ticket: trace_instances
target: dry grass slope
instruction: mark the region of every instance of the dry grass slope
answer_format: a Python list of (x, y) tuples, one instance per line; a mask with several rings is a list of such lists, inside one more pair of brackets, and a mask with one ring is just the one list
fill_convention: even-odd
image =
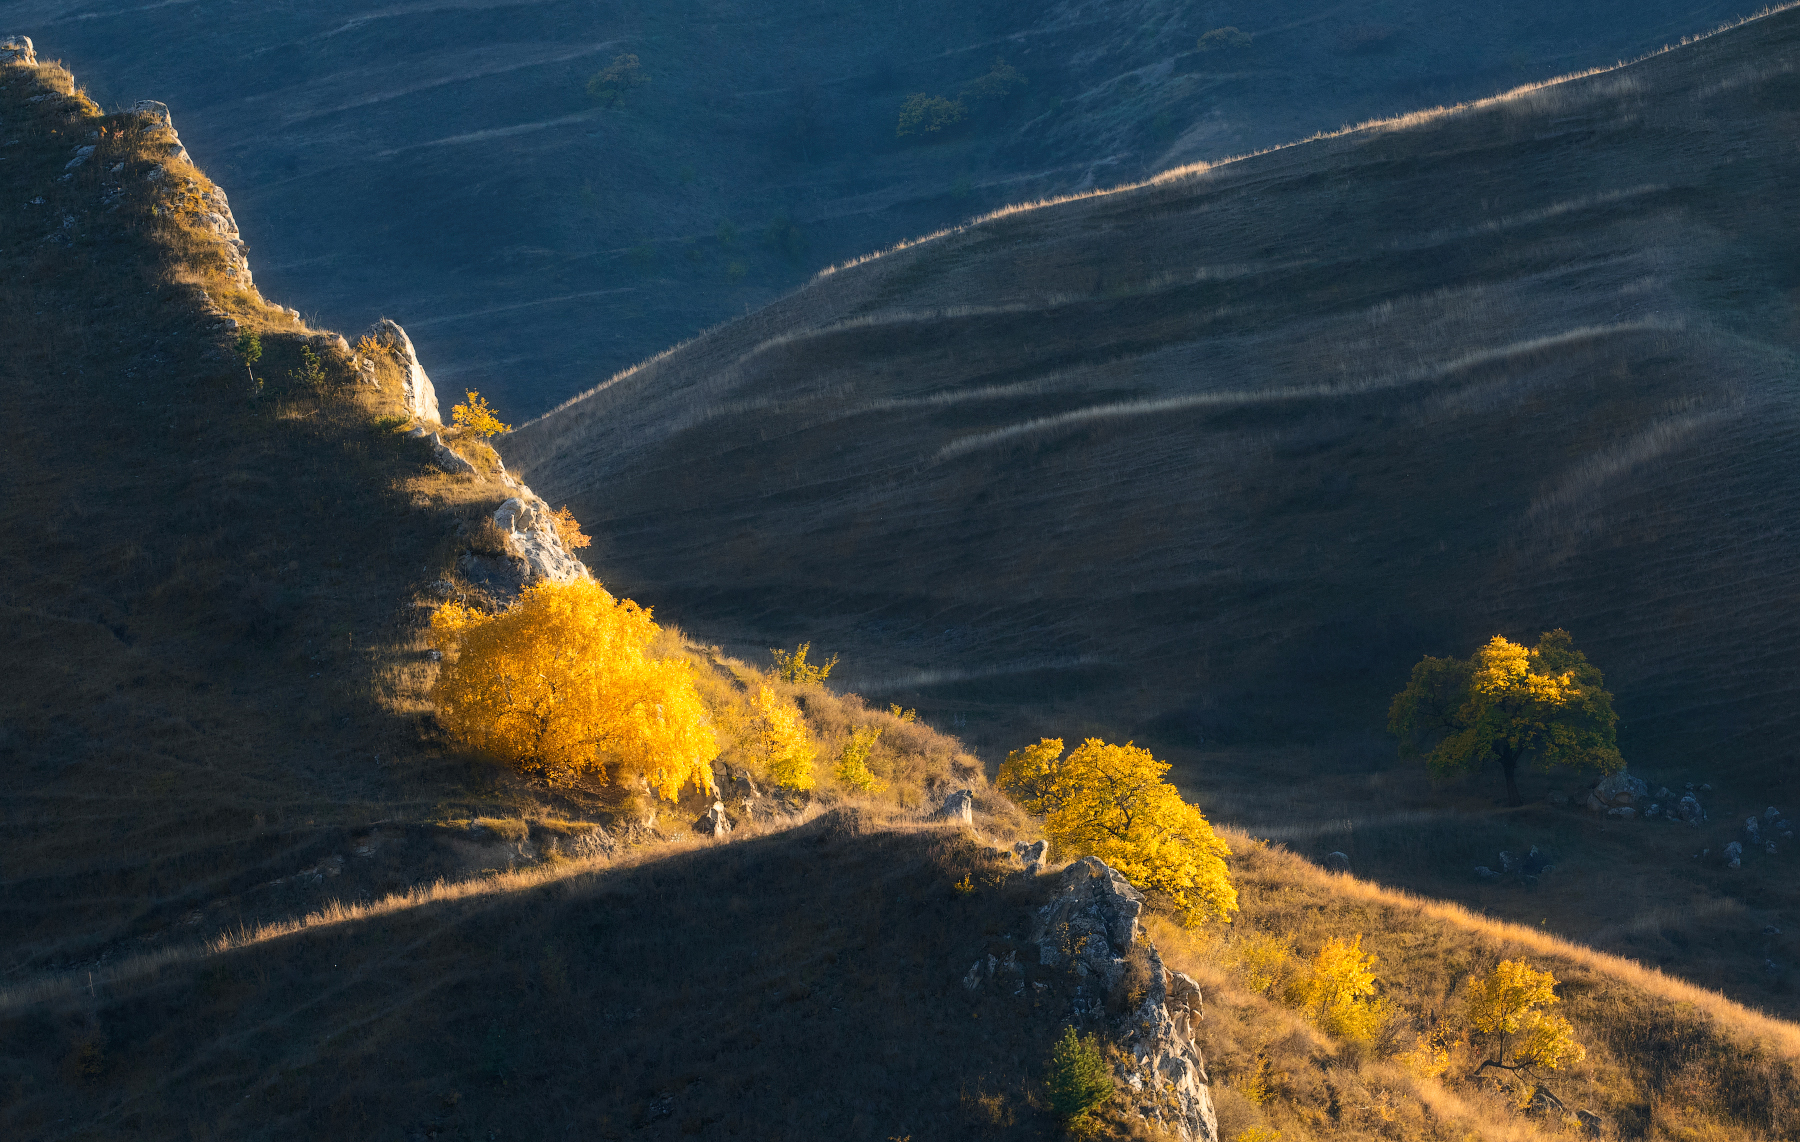
[[(1185, 789), (1217, 817), (1306, 840), (1318, 854), (1353, 845), (1364, 874), (1463, 899), (1687, 971), (1756, 1005), (1795, 1011), (1799, 946), (1762, 928), (1800, 929), (1800, 902), (1786, 852), (1716, 879), (1728, 818), (1800, 804), (1792, 766), (1800, 535), (1784, 521), (1800, 501), (1793, 456), (1800, 285), (1793, 262), (1800, 9), (1786, 8), (1636, 63), (1371, 125), (1118, 191), (1003, 213), (826, 276), (767, 309), (693, 340), (511, 434), (500, 445), (534, 484), (590, 521), (601, 577), (728, 649), (808, 639), (846, 656), (848, 685), (954, 725), (989, 763), (1042, 733), (1138, 740), (1175, 759)], [(1521, 639), (1558, 626), (1571, 630), (1618, 695), (1624, 754), (1654, 784), (1712, 783), (1715, 825), (1699, 833), (1625, 829), (1540, 809), (1498, 815), (1484, 786), (1437, 792), (1397, 765), (1382, 725), (1388, 700), (1422, 654), (1466, 653), (1498, 631)], [(1484, 891), (1468, 871), (1525, 832), (1572, 874), (1547, 902)], [(1579, 878), (1622, 876), (1631, 887), (1593, 899)], [(1577, 778), (1532, 778), (1534, 799)]]

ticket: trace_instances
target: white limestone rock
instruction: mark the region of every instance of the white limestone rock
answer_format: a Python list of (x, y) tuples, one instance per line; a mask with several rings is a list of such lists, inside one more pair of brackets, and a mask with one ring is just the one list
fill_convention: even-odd
[(384, 317), (369, 328), (366, 334), (379, 345), (392, 349), (403, 374), (403, 399), (409, 415), (422, 420), (442, 424), (438, 400), (433, 384), (419, 362), (412, 342), (399, 323)]
[(1202, 1013), (1199, 986), (1189, 977), (1166, 970), (1154, 946), (1146, 947), (1153, 982), (1139, 1007), (1127, 1015), (1120, 1038), (1127, 1058), (1123, 1076), (1141, 1115), (1189, 1142), (1218, 1142), (1218, 1127), (1202, 1053), (1193, 1039)]
[(567, 549), (554, 525), (549, 507), (521, 484), (520, 495), (505, 500), (493, 515), (494, 522), (506, 533), (509, 551), (529, 567), (529, 579), (566, 583), (589, 577), (588, 568)]
[(972, 790), (964, 789), (950, 795), (934, 816), (938, 819), (945, 820), (964, 825), (972, 825), (972, 815), (974, 799)]
[(430, 437), (436, 462), (446, 471), (455, 474), (476, 475), (476, 470), (472, 463), (456, 452), (443, 442), (440, 434), (432, 433)]
[(12, 35), (0, 39), (0, 64), (12, 63), (35, 67), (37, 63), (33, 42), (28, 36)]

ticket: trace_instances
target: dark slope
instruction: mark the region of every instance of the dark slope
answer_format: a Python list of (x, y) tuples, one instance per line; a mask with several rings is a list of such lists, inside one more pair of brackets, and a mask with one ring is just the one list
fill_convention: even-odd
[[(1633, 56), (1752, 9), (1737, 0), (1643, 0), (1497, 6), (1465, 0), (1422, 7), (1380, 0), (1323, 6), (1304, 0), (1192, 7), (1159, 0), (1027, 4), (990, 0), (845, 6), (792, 0), (779, 4), (460, 0), (382, 5), (337, 0), (300, 6), (70, 3), (65, 0), (0, 0), (0, 31), (34, 35), (45, 58), (64, 58), (108, 108), (144, 97), (167, 101), (194, 156), (238, 202), (261, 282), (327, 327), (361, 329), (382, 312), (404, 321), (440, 384), (470, 384), (497, 398), (508, 419), (524, 419), (653, 351), (791, 288), (820, 266), (1024, 197), (1132, 179), (1176, 161), (1220, 157), (1429, 102), (1477, 97), (1516, 83)], [(898, 107), (913, 92), (955, 95), (999, 55), (1030, 82), (1009, 102), (923, 144), (895, 137)], [(608, 111), (584, 94), (586, 78), (629, 51), (651, 80)], [(1196, 38), (1222, 24), (1255, 34), (1249, 49), (1196, 52)]]
[[(1638, 64), (1460, 111), (1319, 140), (1142, 188), (999, 217), (828, 276), (759, 314), (700, 339), (515, 432), (502, 449), (547, 496), (593, 521), (601, 577), (691, 628), (767, 646), (806, 637), (847, 657), (848, 684), (866, 693), (907, 686), (997, 755), (1039, 729), (1134, 736), (1175, 752), (1215, 809), (1268, 830), (1419, 808), (1426, 791), (1386, 776), (1385, 704), (1421, 653), (1466, 653), (1498, 629), (1519, 638), (1564, 625), (1603, 667), (1619, 699), (1627, 757), (1661, 780), (1718, 782), (1716, 816), (1785, 802), (1796, 675), (1795, 345), (1800, 284), (1793, 213), (1800, 12), (1786, 11)], [(1413, 881), (1494, 861), (1493, 831), (1404, 821), (1381, 870)]]

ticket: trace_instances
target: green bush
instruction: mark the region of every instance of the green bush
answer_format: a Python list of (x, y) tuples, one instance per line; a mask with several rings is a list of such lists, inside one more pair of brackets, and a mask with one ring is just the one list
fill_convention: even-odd
[(998, 57), (992, 70), (986, 74), (965, 84), (961, 96), (971, 104), (996, 103), (1002, 102), (1027, 85), (1029, 81), (1015, 68)]
[(1067, 1027), (1052, 1051), (1046, 1084), (1052, 1111), (1067, 1124), (1077, 1127), (1085, 1123), (1089, 1115), (1111, 1098), (1113, 1086), (1097, 1037), (1093, 1035), (1078, 1036), (1073, 1027)]
[(929, 134), (945, 129), (963, 120), (967, 114), (967, 106), (960, 99), (955, 101), (922, 93), (916, 93), (908, 98), (900, 110), (896, 133), (898, 137)]

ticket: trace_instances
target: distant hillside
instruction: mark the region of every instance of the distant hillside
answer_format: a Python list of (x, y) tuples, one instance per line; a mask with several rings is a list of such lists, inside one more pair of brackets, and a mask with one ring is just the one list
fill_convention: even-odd
[[(509, 461), (593, 523), (600, 573), (708, 637), (750, 646), (807, 637), (846, 656), (848, 686), (898, 696), (959, 727), (991, 760), (1040, 732), (1134, 737), (1178, 756), (1188, 791), (1223, 817), (1323, 852), (1354, 849), (1360, 871), (1468, 900), (1662, 962), (1791, 1010), (1794, 949), (1797, 897), (1784, 852), (1731, 879), (1716, 856), (1748, 813), (1795, 806), (1791, 740), (1799, 645), (1794, 421), (1796, 121), (1800, 12), (1791, 8), (1641, 62), (1445, 112), (1421, 113), (1103, 195), (1003, 212), (819, 278), (783, 301), (634, 368), (503, 440)], [(1421, 654), (1464, 654), (1498, 630), (1521, 638), (1558, 625), (1571, 631), (1617, 692), (1625, 756), (1655, 784), (1709, 783), (1709, 831), (1593, 823), (1540, 801), (1572, 778), (1532, 779), (1533, 809), (1496, 815), (1484, 785), (1439, 796), (1394, 763), (1385, 707)], [(1565, 877), (1549, 900), (1488, 891), (1469, 870), (1534, 843), (1556, 851)], [(1626, 874), (1630, 891), (1595, 891)]]
[[(532, 416), (643, 356), (792, 289), (819, 267), (1026, 197), (1133, 180), (1177, 161), (1213, 159), (1424, 104), (1482, 96), (1524, 81), (1629, 58), (1755, 9), (1740, 0), (1592, 0), (1588, 4), (1441, 2), (1425, 7), (1384, 0), (1188, 5), (1146, 0), (1018, 5), (1007, 0), (934, 0), (904, 4), (625, 2), (363, 4), (342, 0), (296, 6), (86, 5), (46, 0), (0, 0), (0, 27), (53, 45), (108, 110), (144, 97), (167, 101), (197, 158), (242, 204), (263, 280), (325, 327), (359, 329), (384, 312), (414, 330), (433, 376), (490, 393), (510, 419)], [(1027, 83), (943, 133), (898, 137), (899, 109), (915, 93), (956, 100), (1003, 58)], [(629, 53), (649, 80), (608, 105), (585, 91), (590, 78)], [(1252, 42), (1199, 51), (1199, 37), (1219, 27), (1239, 28)]]

